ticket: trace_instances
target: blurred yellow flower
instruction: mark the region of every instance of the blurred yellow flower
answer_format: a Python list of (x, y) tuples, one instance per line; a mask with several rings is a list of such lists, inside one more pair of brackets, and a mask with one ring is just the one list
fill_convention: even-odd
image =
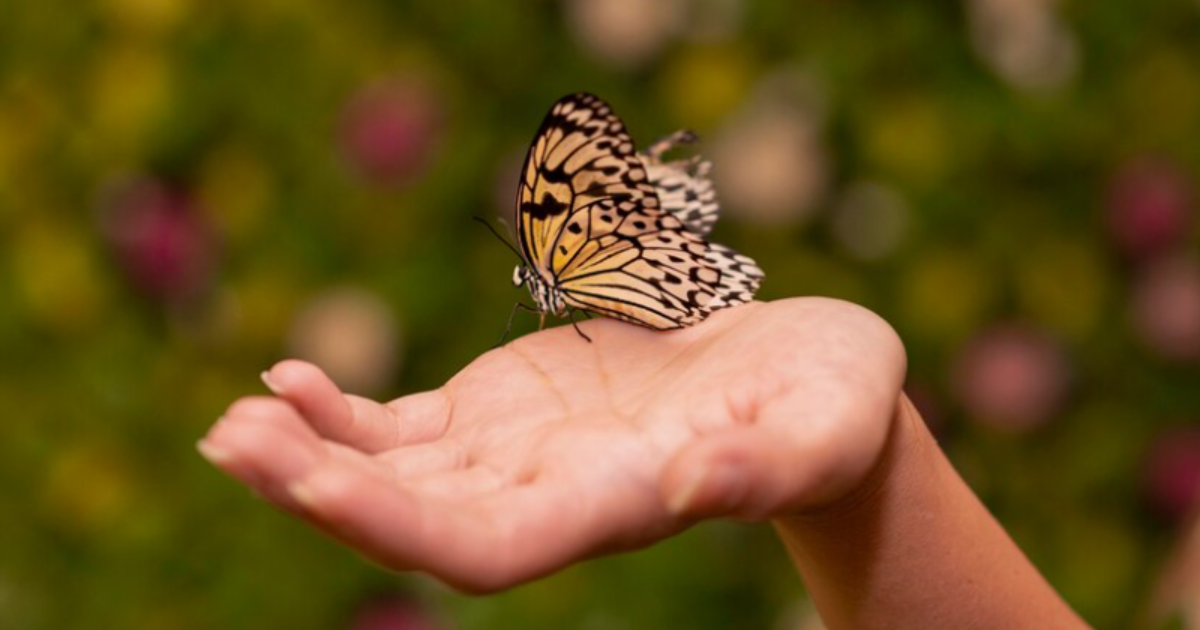
[(1188, 150), (1194, 147), (1194, 135), (1200, 128), (1200, 118), (1195, 113), (1200, 110), (1200, 64), (1191, 52), (1166, 48), (1149, 54), (1145, 60), (1133, 66), (1130, 71), (1117, 77), (1120, 82), (1119, 97), (1125, 120), (1134, 124), (1122, 125), (1122, 133), (1128, 145), (1141, 149), (1175, 145)]
[(927, 339), (939, 340), (944, 343), (956, 343), (978, 326), (994, 301), (997, 282), (980, 263), (979, 259), (969, 253), (952, 250), (943, 250), (934, 252), (921, 259), (905, 272), (899, 284), (900, 308), (905, 328)]
[(54, 94), (41, 82), (30, 76), (16, 76), (10, 78), (0, 91), (0, 190), (12, 187), (19, 181), (29, 182), (24, 178), (33, 167), (38, 152), (51, 139), (50, 134), (61, 119), (61, 109)]
[(229, 327), (244, 346), (255, 348), (277, 348), (281, 343), (289, 325), (292, 314), (300, 298), (301, 279), (281, 261), (261, 261), (262, 263), (228, 284), (228, 292), (221, 297), (220, 304), (230, 322)]
[(29, 314), (35, 322), (50, 329), (65, 333), (83, 332), (94, 328), (101, 323), (102, 316), (108, 305), (109, 280), (102, 272), (95, 246), (84, 237), (78, 228), (46, 219), (39, 219), (24, 223), (16, 234), (11, 252), (13, 269), (19, 293)]
[(142, 146), (153, 126), (168, 106), (171, 92), (171, 78), (166, 60), (158, 50), (145, 47), (120, 45), (103, 50), (95, 61), (89, 77), (91, 122), (93, 126), (92, 151), (97, 151), (96, 160), (102, 162), (117, 156), (122, 157)]
[(112, 444), (101, 441), (79, 441), (61, 447), (58, 455), (49, 462), (48, 474), (42, 486), (41, 506), (49, 520), (64, 531), (83, 536), (101, 535), (104, 530), (131, 513), (129, 506), (135, 500), (134, 476), (129, 469), (128, 456)]
[(714, 127), (743, 101), (753, 82), (756, 70), (752, 60), (744, 49), (732, 45), (687, 47), (679, 51), (665, 66), (660, 86), (661, 100), (665, 103), (675, 121), (683, 127), (702, 130)]
[(887, 101), (885, 105), (872, 110), (873, 115), (863, 120), (867, 155), (877, 168), (921, 184), (935, 184), (946, 172), (951, 153), (945, 122), (948, 115), (935, 101), (917, 96), (900, 96)]
[(165, 33), (186, 18), (191, 8), (191, 0), (100, 0), (98, 4), (104, 16), (112, 23), (127, 30), (152, 35), (157, 35)]
[(254, 234), (263, 224), (264, 216), (275, 199), (275, 183), (271, 169), (248, 148), (232, 144), (227, 144), (219, 147), (206, 157), (199, 170), (197, 193), (199, 197), (201, 207), (211, 214), (223, 237), (231, 241), (242, 240)]
[(1030, 244), (1029, 248), (1018, 257), (1016, 273), (1017, 288), (1023, 310), (1056, 332), (1074, 340), (1084, 339), (1093, 332), (1105, 310), (1104, 306), (1111, 290), (1106, 280), (1111, 272), (1106, 268), (1099, 250), (1071, 237), (1048, 237)]

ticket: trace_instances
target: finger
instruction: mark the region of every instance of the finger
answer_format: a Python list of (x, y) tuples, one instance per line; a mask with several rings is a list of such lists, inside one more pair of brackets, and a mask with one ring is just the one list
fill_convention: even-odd
[(454, 397), (447, 387), (408, 395), (389, 402), (384, 407), (399, 423), (399, 433), (397, 445), (405, 445), (422, 443), (437, 439), (445, 435), (452, 422), (454, 411)]
[(395, 446), (398, 442), (399, 429), (396, 418), (383, 406), (363, 398), (344, 395), (333, 381), (313, 364), (295, 360), (284, 360), (262, 374), (262, 380), (272, 392), (293, 406), (318, 434), (327, 439), (370, 453)]
[(486, 575), (485, 591), (523, 583), (549, 574), (580, 560), (602, 554), (633, 549), (677, 532), (680, 526), (670, 518), (652, 493), (601, 492), (585, 494), (580, 490), (588, 485), (580, 480), (546, 475), (530, 483), (518, 484), (488, 495), (479, 501), (478, 512), (497, 534), (493, 548), (504, 550), (503, 554), (494, 558)]
[(261, 496), (287, 510), (296, 511), (299, 507), (285, 490), (290, 480), (303, 477), (312, 466), (326, 456), (324, 446), (316, 435), (312, 433), (288, 404), (275, 399), (257, 398), (238, 401), (198, 445), (199, 450), (212, 463), (244, 483)]
[(293, 406), (280, 398), (268, 396), (245, 396), (235, 401), (226, 411), (210, 433), (219, 427), (231, 423), (262, 423), (271, 424), (309, 439), (320, 440), (320, 436), (306, 423)]
[(402, 482), (426, 476), (464, 468), (467, 462), (467, 453), (459, 442), (448, 440), (439, 440), (439, 441), (398, 448), (378, 455), (379, 461), (391, 468), (394, 478)]
[[(687, 518), (728, 515), (752, 519), (795, 513), (825, 505), (845, 495), (866, 477), (886, 438), (886, 419), (878, 422), (878, 431), (857, 415), (868, 411), (855, 407), (840, 409), (831, 405), (818, 412), (809, 399), (797, 400), (797, 396), (786, 396), (769, 404), (758, 414), (759, 422), (751, 426), (732, 427), (706, 435), (683, 449), (669, 462), (662, 475), (661, 488), (663, 497), (672, 512)], [(779, 420), (780, 415), (787, 415), (791, 421)], [(856, 432), (847, 427), (861, 427)]]
[(492, 592), (534, 579), (599, 552), (630, 548), (667, 533), (650, 531), (643, 521), (649, 507), (608, 500), (604, 506), (586, 502), (566, 484), (536, 483), (515, 486), (492, 494), (480, 501), (438, 500), (348, 469), (322, 466), (291, 489), (317, 525), (372, 560), (395, 570), (421, 570), (460, 590), (471, 593)]
[(262, 397), (246, 397), (235, 402), (217, 424), (198, 445), (200, 452), (211, 462), (249, 486), (259, 495), (289, 511), (295, 511), (299, 508), (286, 489), (289, 484), (303, 477), (319, 462), (330, 459), (371, 471), (388, 479), (391, 472), (358, 451), (342, 445), (322, 440), (288, 403), (276, 398)]
[(376, 476), (346, 466), (324, 465), (316, 468), (304, 479), (292, 484), (289, 491), (305, 508), (308, 515), (319, 527), (381, 565), (396, 570), (420, 570), (434, 574), (453, 586), (469, 591), (484, 591), (493, 580), (497, 559), (503, 556), (503, 547), (497, 545), (498, 531), (495, 523), (481, 517), (468, 505), (424, 498)]
[(830, 504), (860, 486), (881, 454), (891, 423), (904, 370), (904, 349), (894, 331), (877, 317), (861, 308), (835, 304), (828, 315), (857, 330), (857, 334), (827, 338), (817, 347), (822, 359), (793, 366), (793, 377), (780, 383), (781, 387), (752, 388), (731, 405), (731, 415), (743, 417), (746, 424), (709, 433), (679, 451), (664, 469), (660, 489), (669, 509), (684, 517), (731, 515), (753, 519), (799, 512)]

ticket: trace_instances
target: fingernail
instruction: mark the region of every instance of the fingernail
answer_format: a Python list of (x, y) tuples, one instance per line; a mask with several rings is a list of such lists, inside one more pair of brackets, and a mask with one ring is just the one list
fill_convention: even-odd
[(738, 467), (724, 462), (696, 472), (684, 482), (668, 502), (668, 507), (675, 515), (692, 511), (699, 505), (706, 505), (705, 512), (722, 512), (731, 511), (741, 503), (746, 491), (744, 476)]
[(704, 474), (695, 474), (688, 476), (685, 482), (680, 485), (678, 490), (671, 496), (668, 502), (668, 509), (675, 514), (681, 514), (691, 505), (693, 498), (700, 487), (704, 480)]
[(233, 456), (227, 451), (213, 444), (204, 439), (197, 441), (196, 447), (200, 454), (208, 461), (213, 464), (218, 466), (227, 464), (233, 461)]
[(311, 489), (302, 482), (294, 482), (287, 485), (287, 491), (297, 503), (306, 508), (314, 508), (316, 501)]
[(269, 370), (267, 371), (263, 371), (260, 375), (260, 379), (268, 389), (277, 395), (283, 395), (283, 388), (271, 379)]

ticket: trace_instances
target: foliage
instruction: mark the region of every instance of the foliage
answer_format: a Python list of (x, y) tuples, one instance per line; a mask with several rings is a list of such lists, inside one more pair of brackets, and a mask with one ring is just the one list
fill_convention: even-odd
[[(1125, 627), (1138, 613), (1188, 494), (1144, 486), (1175, 473), (1142, 474), (1156, 460), (1156, 439), (1200, 422), (1196, 185), (1200, 168), (1200, 6), (1191, 0), (1065, 5), (976, 0), (960, 5), (921, 2), (633, 1), (625, 22), (588, 1), (408, 2), (48, 0), (0, 3), (0, 404), (0, 628), (330, 628), (350, 625), (356, 607), (381, 592), (409, 591), (453, 624), (473, 628), (770, 627), (801, 597), (799, 583), (768, 527), (708, 525), (644, 553), (595, 561), (495, 598), (465, 599), (415, 578), (388, 576), (249, 497), (197, 457), (192, 445), (233, 398), (258, 391), (258, 371), (289, 353), (336, 360), (339, 332), (366, 320), (393, 349), (345, 357), (344, 380), (382, 398), (436, 386), (496, 340), (513, 299), (510, 253), (469, 218), (508, 212), (519, 158), (549, 104), (565, 93), (586, 89), (610, 100), (642, 143), (682, 126), (698, 129), (718, 170), (739, 175), (723, 182), (726, 210), (717, 238), (756, 258), (767, 273), (762, 299), (817, 293), (861, 302), (891, 320), (909, 343), (912, 390), (964, 476), (1063, 595), (1099, 628)], [(331, 321), (314, 329), (312, 304), (362, 292), (375, 297), (317, 311)], [(383, 378), (352, 372), (357, 363)], [(1041, 406), (1004, 405), (1015, 397)]]

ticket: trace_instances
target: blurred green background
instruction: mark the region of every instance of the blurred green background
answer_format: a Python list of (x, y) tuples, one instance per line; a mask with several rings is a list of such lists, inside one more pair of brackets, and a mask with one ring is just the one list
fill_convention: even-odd
[(258, 501), (199, 459), (193, 444), (234, 397), (262, 391), (257, 374), (280, 357), (301, 356), (319, 362), (351, 391), (385, 398), (436, 386), (495, 342), (514, 299), (510, 253), (469, 218), (510, 213), (518, 162), (549, 104), (564, 94), (585, 89), (609, 99), (642, 145), (681, 126), (700, 132), (726, 210), (715, 237), (755, 257), (767, 273), (762, 299), (811, 294), (844, 297), (876, 310), (898, 327), (910, 349), (910, 391), (962, 473), (1055, 586), (1097, 628), (1122, 628), (1138, 619), (1200, 488), (1200, 231), (1194, 218), (1200, 170), (1200, 1), (1092, 3), (1039, 0), (893, 1), (583, 0), (465, 1), (0, 0), (0, 628), (582, 628), (816, 628), (794, 573), (769, 528), (713, 523), (639, 554), (594, 561), (494, 598), (462, 598), (422, 579), (385, 574)]

